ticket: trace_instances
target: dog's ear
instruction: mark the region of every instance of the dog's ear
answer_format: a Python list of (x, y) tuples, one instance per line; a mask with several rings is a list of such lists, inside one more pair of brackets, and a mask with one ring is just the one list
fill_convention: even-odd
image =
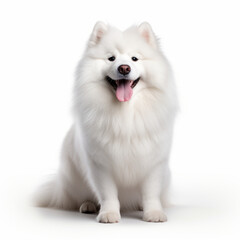
[(106, 24), (100, 21), (98, 21), (95, 25), (92, 32), (89, 42), (89, 45), (92, 46), (93, 46), (99, 43), (104, 34), (106, 33), (108, 28)]
[(145, 22), (144, 22), (138, 26), (138, 29), (141, 35), (145, 40), (146, 42), (155, 48), (159, 47), (158, 46), (158, 42), (156, 37), (149, 23)]

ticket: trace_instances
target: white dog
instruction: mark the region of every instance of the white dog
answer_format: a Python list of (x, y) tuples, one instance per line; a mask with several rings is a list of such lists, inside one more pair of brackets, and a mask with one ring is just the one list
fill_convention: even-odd
[(98, 21), (93, 30), (86, 51), (78, 66), (74, 89), (74, 123), (67, 135), (63, 144), (61, 162), (57, 176), (42, 189), (38, 198), (38, 205), (42, 206), (69, 209), (78, 209), (83, 213), (94, 213), (99, 211), (97, 221), (105, 223), (114, 223), (120, 221), (120, 209), (143, 209), (143, 220), (153, 222), (165, 222), (167, 218), (163, 211), (163, 199), (169, 184), (169, 174), (168, 161), (172, 137), (174, 120), (177, 108), (177, 101), (174, 84), (169, 64), (159, 49), (157, 40), (149, 24), (144, 22), (139, 26), (133, 26), (123, 32)]

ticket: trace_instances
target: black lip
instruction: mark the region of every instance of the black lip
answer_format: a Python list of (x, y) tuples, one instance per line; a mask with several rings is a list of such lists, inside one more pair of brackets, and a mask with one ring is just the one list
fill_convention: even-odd
[(111, 79), (108, 75), (106, 78), (107, 82), (114, 88), (115, 92), (117, 88), (117, 85), (115, 81), (116, 80)]
[[(106, 76), (106, 79), (109, 84), (113, 87), (116, 92), (117, 88), (116, 80), (114, 80), (108, 76)], [(131, 88), (134, 88), (136, 86), (140, 79), (140, 77), (139, 77), (135, 80), (134, 80), (131, 86)], [(120, 79), (117, 81), (129, 81), (126, 79)]]

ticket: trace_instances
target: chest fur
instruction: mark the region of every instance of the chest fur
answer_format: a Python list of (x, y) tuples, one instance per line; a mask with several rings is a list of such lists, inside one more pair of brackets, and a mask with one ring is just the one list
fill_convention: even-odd
[(140, 179), (159, 161), (159, 157), (161, 153), (161, 146), (164, 141), (164, 138), (166, 126), (163, 109), (157, 108), (154, 105), (150, 106), (133, 106), (129, 104), (121, 108), (114, 108), (110, 111), (98, 111), (94, 108), (85, 115), (83, 121), (84, 132), (87, 140), (88, 151), (91, 156), (91, 159), (104, 166), (111, 169), (118, 180), (121, 181), (134, 183)]

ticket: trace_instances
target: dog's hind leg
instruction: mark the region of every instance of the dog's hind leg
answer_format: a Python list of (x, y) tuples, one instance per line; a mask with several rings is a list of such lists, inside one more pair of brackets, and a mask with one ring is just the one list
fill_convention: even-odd
[(40, 188), (36, 195), (35, 200), (36, 205), (41, 207), (45, 207), (60, 208), (65, 209), (78, 210), (81, 205), (87, 200), (94, 202), (94, 196), (84, 178), (83, 173), (77, 164), (78, 162), (74, 153), (73, 142), (73, 127), (68, 133), (63, 143), (62, 149), (61, 160), (61, 164), (58, 173), (53, 178)]

